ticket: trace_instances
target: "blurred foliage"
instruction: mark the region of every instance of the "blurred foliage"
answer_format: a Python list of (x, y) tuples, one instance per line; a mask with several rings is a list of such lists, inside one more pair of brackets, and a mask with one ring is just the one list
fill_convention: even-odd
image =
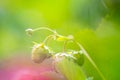
[(88, 27), (93, 27), (93, 28), (97, 27), (97, 26), (100, 22), (103, 17), (105, 17), (106, 13), (107, 15), (107, 10), (108, 10), (106, 5), (104, 1), (102, 0), (72, 0), (72, 9), (73, 17), (74, 15), (76, 20), (77, 20), (82, 24), (87, 26)]
[[(120, 38), (120, 7), (120, 0), (0, 0), (0, 58), (3, 59), (11, 56), (19, 52), (24, 53), (28, 53), (29, 57), (30, 56), (30, 52), (32, 45), (32, 41), (40, 42), (41, 41), (50, 33), (45, 31), (37, 32), (30, 38), (31, 37), (26, 36), (25, 31), (25, 29), (29, 28), (33, 28), (46, 26), (50, 28), (55, 29), (59, 33), (66, 36), (70, 34), (74, 35), (76, 40), (82, 44), (88, 52), (98, 66), (101, 71), (106, 78), (106, 80), (119, 80), (120, 78), (119, 76), (120, 72), (119, 70), (120, 64), (119, 65), (120, 57), (119, 59), (120, 54), (120, 42), (119, 44)], [(86, 59), (86, 62), (84, 66), (89, 76), (93, 76), (95, 80), (101, 80), (96, 71), (94, 70), (92, 65)], [(52, 41), (50, 45), (52, 49), (58, 52), (61, 51), (63, 43), (60, 43)], [(67, 46), (72, 49), (77, 49), (76, 45), (72, 44), (70, 44), (74, 46)]]

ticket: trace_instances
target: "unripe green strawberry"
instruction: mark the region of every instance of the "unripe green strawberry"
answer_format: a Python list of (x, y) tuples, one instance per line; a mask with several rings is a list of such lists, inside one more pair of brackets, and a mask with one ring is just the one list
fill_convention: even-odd
[(49, 51), (48, 47), (43, 44), (35, 44), (32, 50), (32, 60), (36, 63), (40, 63), (46, 59), (51, 57), (52, 56)]
[[(63, 76), (67, 79), (65, 80), (85, 80), (85, 75), (82, 71), (78, 65), (74, 65), (77, 63), (75, 62), (74, 61), (74, 57), (72, 55), (65, 52), (63, 53), (59, 53), (55, 54), (54, 58), (53, 56), (54, 62), (54, 68), (56, 71), (57, 72), (63, 75), (65, 75)], [(79, 74), (79, 76), (77, 75), (75, 74)]]
[(69, 51), (71, 52), (63, 53), (57, 53), (55, 56), (55, 61), (57, 62), (61, 61), (61, 60), (66, 58), (67, 59), (70, 61), (72, 61), (81, 66), (84, 64), (84, 55), (82, 51)]

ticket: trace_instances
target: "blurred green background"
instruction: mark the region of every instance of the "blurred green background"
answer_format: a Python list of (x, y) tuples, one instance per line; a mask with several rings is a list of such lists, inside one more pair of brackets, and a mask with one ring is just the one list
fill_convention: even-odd
[[(120, 7), (120, 0), (0, 0), (0, 61), (2, 61), (2, 59), (6, 59), (16, 54), (27, 54), (29, 57), (32, 45), (32, 41), (40, 42), (50, 33), (45, 31), (37, 32), (32, 36), (34, 37), (28, 37), (25, 32), (25, 29), (30, 28), (47, 27), (51, 28), (55, 30), (59, 33), (66, 36), (70, 34), (74, 35), (76, 40), (81, 43), (88, 52), (106, 78), (106, 80), (119, 80), (120, 78), (120, 63), (119, 65), (120, 60), (119, 56), (120, 56)], [(92, 66), (86, 61), (85, 65), (84, 66), (86, 69), (89, 75), (96, 75), (95, 80), (101, 80), (97, 75), (94, 70)], [(61, 51), (62, 46), (61, 48), (62, 43), (52, 42), (52, 44), (50, 45), (53, 50), (57, 51)], [(76, 49), (78, 49), (77, 48), (74, 44), (74, 46), (69, 48)]]

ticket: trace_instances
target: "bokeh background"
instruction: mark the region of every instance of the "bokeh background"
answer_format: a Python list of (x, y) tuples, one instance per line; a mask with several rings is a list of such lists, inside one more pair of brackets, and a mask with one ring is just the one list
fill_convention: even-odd
[[(11, 66), (15, 66), (17, 65), (22, 67), (25, 65), (30, 66), (35, 65), (37, 64), (32, 64), (32, 62), (30, 58), (31, 52), (31, 47), (33, 46), (32, 41), (40, 42), (51, 32), (41, 31), (35, 32), (32, 37), (28, 37), (25, 32), (26, 29), (29, 28), (47, 27), (51, 28), (61, 34), (66, 36), (70, 34), (74, 35), (75, 39), (82, 44), (92, 58), (95, 62), (107, 80), (119, 80), (120, 78), (120, 62), (120, 57), (119, 59), (120, 53), (120, 4), (120, 0), (0, 0), (0, 73), (3, 74), (5, 70), (11, 67)], [(86, 60), (86, 62), (84, 66), (89, 75), (94, 77), (95, 80), (101, 80), (91, 64)], [(60, 43), (53, 41), (52, 40), (50, 45), (53, 50), (57, 52), (61, 51), (63, 43), (61, 41)], [(67, 46), (72, 49), (77, 49), (77, 45), (71, 44), (74, 46)], [(26, 64), (27, 62), (28, 60), (28, 64)], [(5, 80), (4, 77), (3, 80)]]

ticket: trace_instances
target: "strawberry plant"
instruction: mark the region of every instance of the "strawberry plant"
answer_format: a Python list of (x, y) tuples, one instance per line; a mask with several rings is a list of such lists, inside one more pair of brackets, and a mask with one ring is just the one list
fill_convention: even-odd
[[(43, 42), (38, 43), (34, 42), (34, 45), (32, 49), (32, 56), (31, 54), (32, 61), (36, 62), (34, 63), (39, 63), (39, 64), (43, 62), (44, 60), (52, 58), (52, 60), (53, 60), (51, 64), (53, 65), (53, 68), (55, 72), (63, 75), (66, 79), (67, 80), (94, 80), (94, 76), (89, 76), (88, 77), (87, 72), (83, 66), (85, 62), (86, 62), (84, 58), (87, 58), (96, 70), (101, 78), (102, 80), (106, 80), (105, 78), (95, 63), (84, 48), (80, 43), (76, 41), (72, 35), (66, 36), (61, 35), (56, 32), (56, 31), (46, 27), (39, 27), (41, 28), (33, 29), (27, 29), (26, 31), (29, 36), (32, 36), (33, 32), (40, 30), (47, 30), (53, 33), (53, 34), (48, 35)], [(59, 42), (62, 41), (64, 43), (63, 48), (61, 52), (56, 52), (52, 50), (51, 49), (49, 45), (48, 47), (48, 42), (51, 38), (52, 39)], [(79, 48), (79, 50), (74, 50), (68, 49), (67, 50), (66, 45), (70, 43), (69, 42), (75, 43)]]

